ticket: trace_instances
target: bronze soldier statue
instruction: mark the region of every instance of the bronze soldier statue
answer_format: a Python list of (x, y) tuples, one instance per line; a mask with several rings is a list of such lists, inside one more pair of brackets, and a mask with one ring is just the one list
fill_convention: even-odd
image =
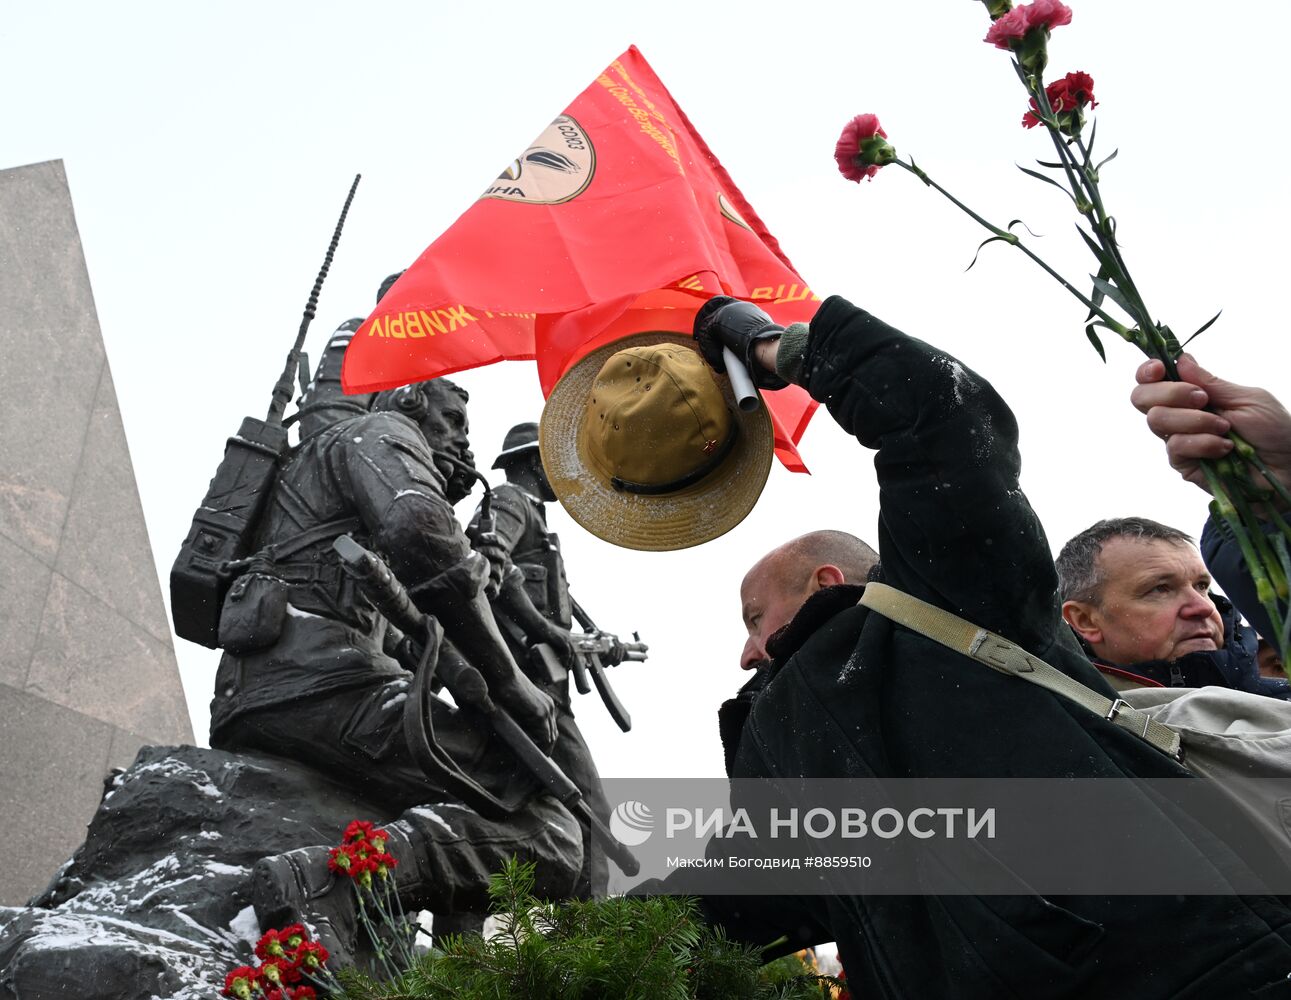
[[(595, 814), (608, 821), (609, 809), (592, 755), (573, 717), (568, 675), (578, 654), (571, 636), (572, 604), (558, 538), (547, 529), (545, 504), (555, 500), (540, 459), (537, 424), (529, 421), (510, 428), (492, 468), (504, 470), (508, 481), (492, 489), (492, 513), (496, 525), (490, 538), (480, 539), (482, 508), (477, 510), (467, 532), (477, 549), (490, 558), (501, 578), (492, 605), (503, 636), (518, 665), (556, 701), (560, 736), (551, 757), (577, 785)], [(579, 885), (579, 895), (604, 895), (609, 876), (603, 852), (591, 850), (590, 831), (584, 830), (584, 870)], [(554, 653), (560, 668), (552, 672), (552, 657), (537, 655), (534, 648), (546, 644)], [(608, 666), (622, 660), (622, 648), (617, 644), (604, 658)]]
[[(477, 725), (454, 725), (454, 710), (444, 705), (434, 725), (464, 768), (511, 812), (492, 820), (465, 806), (420, 766), (404, 733), (411, 676), (390, 653), (387, 622), (340, 566), (332, 542), (344, 533), (384, 556), (421, 612), (435, 616), (458, 651), (486, 677), (491, 695), (545, 748), (556, 738), (556, 718), (551, 700), (516, 669), (483, 594), (488, 562), (470, 548), (451, 507), (468, 493), (476, 474), (467, 438), (466, 393), (443, 378), (377, 394), (372, 412), (339, 420), (303, 438), (279, 474), (262, 518), (254, 554), (231, 589), (220, 624), (225, 644), (212, 705), (211, 745), (218, 748), (258, 750), (301, 760), (403, 813), (391, 830), (387, 850), (399, 860), (395, 884), (406, 907), (442, 911), (486, 909), (488, 877), (511, 855), (537, 861), (541, 892), (554, 898), (571, 894), (583, 861), (580, 825), (561, 804), (541, 793), (498, 740)], [(321, 845), (262, 860), (254, 871), (257, 914), (265, 926), (307, 918), (343, 963), (355, 938), (353, 895), (327, 869), (327, 848)]]
[[(210, 743), (215, 749), (261, 751), (305, 762), (403, 817), (388, 828), (387, 850), (398, 859), (396, 889), (408, 907), (446, 912), (486, 908), (488, 879), (511, 855), (536, 860), (539, 892), (552, 897), (569, 896), (582, 864), (580, 825), (566, 807), (582, 806), (568, 780), (558, 800), (540, 789), (561, 786), (541, 765), (558, 732), (554, 702), (519, 671), (498, 631), (484, 593), (488, 561), (472, 550), (452, 511), (479, 476), (469, 449), (465, 391), (443, 379), (381, 392), (372, 400), (341, 395), (338, 364), (354, 323), (338, 329), (312, 382), (305, 386), (303, 344), (358, 181), (355, 177), (265, 419), (247, 418), (230, 442), (171, 571), (172, 615), (179, 635), (223, 651), (212, 704)], [(353, 892), (333, 880), (323, 845), (262, 859), (253, 870), (254, 903), (262, 926), (306, 919), (344, 965), (356, 936)], [(402, 603), (423, 635), (398, 636), (337, 548), (339, 542), (379, 552), (406, 590)], [(462, 690), (476, 715), (432, 696), (435, 652), (447, 673), (470, 681)], [(298, 371), (303, 393), (296, 415), (283, 419)], [(414, 676), (395, 657), (422, 649)], [(286, 428), (299, 420), (300, 443), (291, 448)], [(378, 300), (399, 277), (383, 282)], [(527, 755), (537, 766), (517, 765)]]

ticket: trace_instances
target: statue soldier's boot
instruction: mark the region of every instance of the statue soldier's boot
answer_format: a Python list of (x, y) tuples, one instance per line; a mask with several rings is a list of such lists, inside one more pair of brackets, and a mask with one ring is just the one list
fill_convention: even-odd
[(492, 821), (458, 804), (440, 803), (408, 809), (396, 822), (386, 825), (387, 851), (399, 862), (392, 872), (395, 890), (406, 913), (428, 910), (437, 915), (459, 914), (457, 931), (472, 930), (463, 920), (465, 914), (487, 915), (491, 907), (490, 880), (512, 858), (536, 863), (534, 894), (540, 898), (560, 899), (572, 896), (582, 863), (581, 826), (558, 801), (548, 796), (538, 796), (504, 821)]
[[(330, 848), (316, 845), (261, 859), (253, 868), (253, 906), (262, 930), (298, 922), (305, 925), (329, 952), (329, 967), (334, 970), (355, 964), (358, 947), (358, 893), (347, 876), (332, 871), (329, 866)], [(386, 828), (386, 850), (397, 862), (391, 872), (394, 889), (406, 911), (414, 914), (428, 897), (431, 882), (425, 845), (418, 843), (417, 833), (397, 824)]]
[[(389, 873), (404, 913), (430, 910), (435, 913), (487, 912), (490, 902), (488, 891), (490, 877), (512, 857), (538, 862), (535, 895), (552, 900), (571, 896), (582, 865), (582, 839), (579, 824), (555, 799), (541, 795), (503, 822), (490, 821), (459, 804), (441, 803), (413, 808), (385, 827), (386, 851), (397, 863)], [(329, 848), (320, 846), (299, 849), (262, 859), (253, 868), (253, 904), (262, 928), (299, 922), (311, 929), (332, 955), (332, 969), (354, 964), (358, 943), (358, 896), (349, 879), (328, 869)]]
[(292, 923), (303, 923), (329, 952), (328, 966), (334, 970), (354, 965), (358, 925), (357, 894), (348, 877), (334, 873), (329, 868), (329, 847), (318, 846), (295, 850), (261, 859), (253, 868), (253, 906), (262, 930), (284, 927)]

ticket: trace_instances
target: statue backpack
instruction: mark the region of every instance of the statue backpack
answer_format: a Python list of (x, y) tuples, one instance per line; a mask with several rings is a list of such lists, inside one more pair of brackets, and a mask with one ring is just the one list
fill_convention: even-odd
[[(291, 420), (284, 421), (283, 414), (293, 394), (298, 369), (303, 388), (307, 363), (302, 350), (307, 329), (315, 314), (319, 293), (329, 268), (359, 179), (355, 177), (307, 303), (297, 337), (275, 389), (266, 419), (245, 417), (237, 434), (228, 439), (226, 450), (201, 504), (197, 509), (170, 574), (172, 618), (178, 636), (211, 648), (220, 648), (221, 614), (233, 583), (244, 572), (261, 518), (281, 464), (290, 451), (287, 429)], [(330, 342), (314, 384), (320, 385), (323, 368), (332, 360), (338, 363), (348, 339), (339, 330)], [(256, 586), (258, 574), (248, 574), (240, 587)]]

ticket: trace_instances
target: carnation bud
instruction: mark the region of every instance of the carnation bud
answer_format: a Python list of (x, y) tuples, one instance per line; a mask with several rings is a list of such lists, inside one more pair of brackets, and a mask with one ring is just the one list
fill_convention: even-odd
[(895, 149), (884, 136), (876, 135), (862, 141), (856, 158), (858, 165), (884, 166), (894, 161), (897, 157)]
[(989, 15), (994, 22), (1014, 8), (1012, 0), (983, 0)]
[(1061, 114), (1059, 118), (1059, 127), (1063, 133), (1071, 137), (1078, 136), (1086, 122), (1085, 116), (1082, 109), (1077, 109), (1073, 112)]
[(1028, 31), (1016, 53), (1018, 62), (1027, 73), (1038, 78), (1042, 75), (1047, 65), (1047, 43), (1049, 35), (1048, 29), (1041, 27)]

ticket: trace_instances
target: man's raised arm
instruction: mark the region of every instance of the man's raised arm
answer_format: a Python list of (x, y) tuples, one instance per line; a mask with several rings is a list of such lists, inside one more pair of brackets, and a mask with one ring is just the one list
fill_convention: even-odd
[(772, 374), (804, 386), (844, 429), (878, 452), (875, 462), (881, 494), (880, 553), (884, 581), (907, 592), (944, 607), (1037, 651), (1049, 645), (1058, 619), (1055, 570), (1042, 527), (1020, 489), (1016, 420), (990, 384), (947, 354), (890, 327), (838, 296), (823, 303), (808, 328), (798, 323), (783, 332), (750, 303), (714, 298), (696, 318), (696, 338), (708, 360), (725, 345), (748, 361), (759, 384), (772, 385)]

